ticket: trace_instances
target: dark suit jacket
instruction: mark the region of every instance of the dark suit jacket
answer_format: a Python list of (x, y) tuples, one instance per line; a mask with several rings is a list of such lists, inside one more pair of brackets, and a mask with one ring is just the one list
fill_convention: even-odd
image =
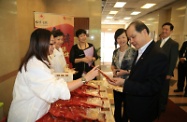
[(183, 43), (179, 51), (179, 58), (184, 58), (184, 56), (187, 60), (187, 41), (183, 42)]
[(126, 111), (128, 115), (128, 116), (132, 121), (139, 122), (150, 122), (155, 119), (158, 115), (159, 101), (159, 96), (162, 86), (163, 82), (165, 79), (168, 68), (167, 66), (168, 60), (166, 55), (162, 50), (160, 47), (156, 46), (155, 42), (154, 41), (150, 43), (150, 44), (139, 59), (137, 63), (133, 64), (129, 78), (125, 80), (124, 87), (124, 89), (123, 89), (126, 94)]
[[(178, 52), (179, 52), (178, 50), (179, 44), (175, 41), (170, 38), (169, 38), (163, 46), (162, 48), (168, 57), (169, 61), (168, 64), (169, 62), (169, 67), (167, 75), (169, 75), (173, 76), (174, 74), (173, 72), (176, 65), (176, 64), (178, 57)], [(161, 42), (161, 40), (159, 40), (155, 43), (159, 46), (160, 46)]]

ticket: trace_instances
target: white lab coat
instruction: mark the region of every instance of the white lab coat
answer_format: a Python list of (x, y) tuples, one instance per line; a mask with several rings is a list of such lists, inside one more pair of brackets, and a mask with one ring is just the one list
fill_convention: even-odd
[(59, 50), (55, 49), (54, 48), (53, 54), (52, 54), (48, 57), (51, 64), (51, 68), (54, 69), (54, 72), (59, 73), (63, 73), (65, 68), (67, 64), (64, 56), (64, 52), (63, 52), (62, 48), (59, 48)]
[(59, 79), (57, 80), (53, 74), (52, 74), (50, 69), (42, 62), (37, 59), (36, 57), (32, 57), (29, 61), (27, 65), (27, 69), (26, 73), (24, 68), (22, 68), (22, 72), (18, 72), (18, 74), (14, 85), (13, 94), (13, 99), (9, 112), (8, 118), (8, 122), (34, 122), (48, 112), (51, 103), (55, 102), (56, 100), (61, 99), (67, 100), (70, 99), (70, 92), (67, 86), (67, 84), (63, 79)]

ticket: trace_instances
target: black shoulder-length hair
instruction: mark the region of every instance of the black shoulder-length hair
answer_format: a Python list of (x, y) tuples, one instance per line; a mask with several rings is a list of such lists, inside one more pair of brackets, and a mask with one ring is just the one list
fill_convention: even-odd
[(78, 29), (76, 32), (76, 37), (79, 37), (79, 35), (84, 34), (86, 35), (86, 33), (87, 35), (86, 30), (82, 29)]
[(44, 60), (49, 62), (47, 57), (48, 57), (49, 52), (50, 38), (52, 34), (49, 30), (39, 28), (37, 29), (31, 34), (29, 47), (27, 52), (22, 61), (21, 62), (20, 67), (19, 65), (19, 69), (20, 73), (23, 66), (25, 69), (26, 72), (27, 70), (27, 64), (29, 60), (32, 56), (34, 56), (39, 60), (41, 61), (48, 66), (44, 61)]
[[(127, 34), (126, 34), (126, 30), (124, 28), (121, 28), (117, 29), (114, 35), (115, 43), (114, 41), (115, 49), (117, 48), (117, 39), (121, 34), (125, 33), (126, 35), (127, 36)], [(129, 40), (128, 37), (127, 38), (127, 44), (129, 47), (128, 40)]]
[(59, 28), (58, 30), (52, 31), (53, 36), (56, 37), (60, 36), (64, 36), (64, 34)]

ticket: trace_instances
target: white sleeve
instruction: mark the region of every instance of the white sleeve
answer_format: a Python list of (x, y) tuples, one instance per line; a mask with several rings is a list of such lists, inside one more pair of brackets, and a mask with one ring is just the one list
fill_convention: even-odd
[(50, 69), (44, 64), (41, 62), (37, 63), (33, 64), (33, 63), (28, 64), (27, 69), (26, 76), (28, 79), (26, 81), (28, 85), (28, 86), (34, 94), (42, 99), (46, 100), (47, 102), (51, 103), (59, 99), (63, 99), (65, 100), (70, 99), (70, 92), (68, 88), (67, 84), (63, 79), (59, 79), (57, 80), (55, 76), (51, 73)]

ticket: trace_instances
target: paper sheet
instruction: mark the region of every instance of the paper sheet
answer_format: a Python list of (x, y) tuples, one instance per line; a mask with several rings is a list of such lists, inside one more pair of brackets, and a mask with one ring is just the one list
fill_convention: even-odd
[[(94, 53), (94, 48), (93, 47), (94, 46), (90, 47), (84, 50), (85, 57), (86, 56), (93, 57)], [(93, 62), (88, 63), (89, 65), (90, 66), (91, 66)]]

